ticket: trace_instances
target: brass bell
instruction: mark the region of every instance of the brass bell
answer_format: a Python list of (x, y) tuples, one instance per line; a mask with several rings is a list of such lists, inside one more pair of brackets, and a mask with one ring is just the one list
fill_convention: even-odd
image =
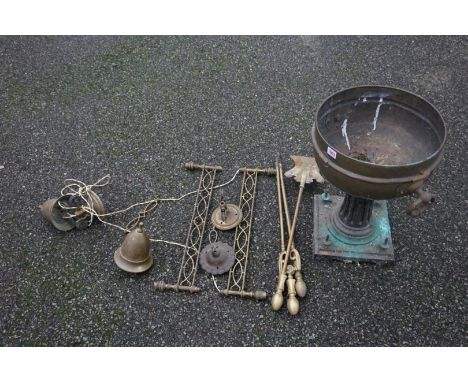
[[(54, 198), (49, 199), (38, 207), (43, 217), (54, 225), (54, 227), (61, 231), (69, 231), (74, 228), (79, 229), (83, 229), (89, 227), (92, 215), (81, 207), (84, 206), (87, 200), (90, 207), (99, 215), (105, 214), (106, 210), (99, 196), (93, 190), (87, 190), (87, 195), (78, 197), (78, 196)], [(70, 208), (62, 208), (59, 201), (65, 206)], [(70, 215), (69, 211), (73, 211)]]
[(72, 230), (75, 226), (73, 219), (66, 219), (63, 217), (63, 213), (61, 209), (58, 204), (58, 198), (51, 198), (39, 206), (42, 216), (47, 220), (53, 224), (55, 228), (61, 231), (68, 231)]
[(149, 269), (153, 264), (153, 258), (150, 252), (150, 240), (143, 228), (143, 223), (140, 223), (138, 227), (127, 234), (122, 245), (115, 251), (114, 260), (118, 267), (127, 272), (134, 273), (140, 273)]

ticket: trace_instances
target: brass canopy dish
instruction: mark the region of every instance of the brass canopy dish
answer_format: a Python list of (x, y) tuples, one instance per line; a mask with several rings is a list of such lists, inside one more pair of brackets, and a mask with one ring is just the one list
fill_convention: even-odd
[(222, 242), (215, 242), (209, 244), (205, 246), (201, 252), (200, 257), (199, 263), (202, 269), (211, 274), (216, 275), (226, 273), (234, 265), (235, 259), (233, 249), (230, 245)]
[(214, 226), (218, 229), (223, 231), (230, 230), (238, 226), (242, 219), (242, 213), (241, 209), (237, 206), (233, 204), (228, 204), (221, 201), (220, 205), (213, 211), (212, 218), (212, 222)]

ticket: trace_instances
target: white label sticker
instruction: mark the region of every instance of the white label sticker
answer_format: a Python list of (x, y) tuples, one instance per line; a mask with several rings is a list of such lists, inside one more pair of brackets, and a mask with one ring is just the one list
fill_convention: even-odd
[(336, 155), (337, 155), (336, 151), (329, 147), (327, 149), (327, 154), (333, 158), (334, 159), (336, 159)]

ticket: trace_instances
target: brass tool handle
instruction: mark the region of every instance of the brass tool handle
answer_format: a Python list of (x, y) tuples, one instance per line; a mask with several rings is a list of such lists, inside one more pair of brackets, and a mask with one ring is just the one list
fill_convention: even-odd
[(294, 269), (295, 271), (294, 276), (296, 280), (296, 292), (299, 297), (305, 297), (305, 296), (307, 292), (307, 288), (306, 284), (303, 279), (302, 273), (301, 262), (301, 258), (299, 253), (296, 248), (292, 248), (291, 253), (291, 257), (294, 262)]
[(302, 273), (300, 270), (296, 270), (295, 274), (296, 284), (296, 291), (298, 296), (302, 298), (305, 297), (305, 296), (307, 292), (307, 288), (306, 284), (303, 279)]
[(210, 166), (201, 164), (197, 164), (193, 162), (187, 162), (185, 165), (185, 169), (190, 170), (201, 170), (206, 169), (213, 170), (222, 171), (222, 167), (218, 166)]
[(280, 310), (283, 304), (283, 296), (284, 284), (286, 280), (286, 275), (283, 275), (282, 272), (284, 262), (285, 252), (285, 240), (283, 220), (282, 200), (282, 196), (281, 183), (282, 175), (280, 165), (277, 159), (276, 166), (276, 173), (277, 193), (279, 214), (280, 230), (281, 252), (278, 259), (279, 277), (277, 288), (275, 293), (272, 297), (271, 302), (272, 309), (276, 311)]
[(271, 300), (272, 309), (276, 311), (280, 310), (283, 304), (284, 298), (283, 300), (283, 295), (284, 287), (286, 280), (287, 276), (283, 273), (279, 274), (279, 279), (276, 291)]
[(295, 285), (296, 280), (294, 278), (291, 271), (288, 274), (287, 284), (288, 290), (288, 299), (287, 306), (288, 310), (291, 315), (295, 315), (299, 313), (299, 302), (296, 296), (296, 292)]
[(435, 198), (434, 195), (427, 191), (422, 190), (422, 188), (418, 188), (415, 193), (418, 195), (418, 199), (411, 203), (407, 208), (407, 213), (411, 215), (413, 217), (417, 217), (421, 215), (424, 210), (428, 207), (430, 203), (434, 202)]

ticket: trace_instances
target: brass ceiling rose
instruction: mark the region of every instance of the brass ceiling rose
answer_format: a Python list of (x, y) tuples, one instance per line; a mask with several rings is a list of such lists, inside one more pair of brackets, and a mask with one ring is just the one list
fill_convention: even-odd
[(233, 249), (230, 245), (222, 242), (215, 242), (209, 244), (202, 249), (199, 262), (202, 269), (209, 273), (216, 275), (226, 273), (234, 265), (235, 259)]
[(243, 215), (241, 209), (237, 206), (233, 204), (227, 204), (223, 201), (221, 201), (219, 206), (214, 211), (212, 215), (212, 222), (215, 227), (220, 230), (230, 230), (238, 226), (242, 219)]

